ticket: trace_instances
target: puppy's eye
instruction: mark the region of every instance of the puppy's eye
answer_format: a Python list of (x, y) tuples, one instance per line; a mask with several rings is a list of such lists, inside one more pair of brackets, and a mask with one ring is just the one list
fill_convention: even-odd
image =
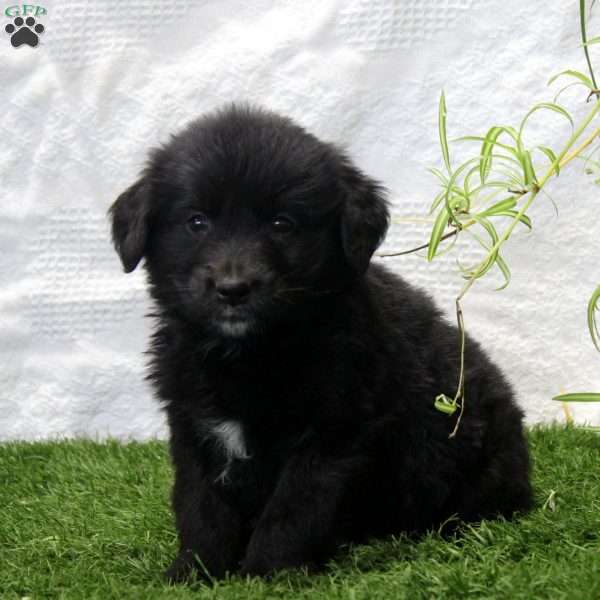
[(296, 224), (293, 220), (288, 217), (283, 215), (279, 215), (271, 221), (271, 227), (274, 232), (280, 234), (284, 234), (289, 233), (295, 229)]
[(190, 218), (187, 223), (189, 230), (195, 233), (202, 233), (207, 231), (210, 227), (210, 222), (208, 218), (205, 214), (201, 213), (197, 213)]

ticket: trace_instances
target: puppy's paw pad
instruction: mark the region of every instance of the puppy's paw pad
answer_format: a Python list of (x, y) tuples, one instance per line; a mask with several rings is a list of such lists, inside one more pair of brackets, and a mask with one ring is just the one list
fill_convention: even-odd
[(16, 17), (12, 24), (7, 24), (5, 27), (5, 32), (11, 36), (10, 40), (13, 47), (18, 47), (24, 44), (33, 47), (37, 46), (39, 42), (39, 34), (43, 33), (45, 29), (41, 23), (37, 23), (33, 17), (29, 17), (25, 20), (20, 17)]

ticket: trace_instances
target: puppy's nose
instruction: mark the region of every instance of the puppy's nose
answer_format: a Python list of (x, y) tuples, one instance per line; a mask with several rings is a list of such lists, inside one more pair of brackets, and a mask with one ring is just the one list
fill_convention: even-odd
[(246, 301), (250, 293), (251, 289), (249, 282), (243, 279), (231, 277), (223, 279), (216, 284), (216, 291), (219, 299), (229, 304), (233, 305), (242, 303)]

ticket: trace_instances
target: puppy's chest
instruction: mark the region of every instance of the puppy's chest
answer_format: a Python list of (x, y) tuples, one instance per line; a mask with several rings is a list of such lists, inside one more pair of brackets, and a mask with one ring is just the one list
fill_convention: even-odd
[(238, 369), (234, 372), (204, 373), (203, 390), (201, 398), (202, 408), (195, 417), (195, 429), (200, 442), (208, 476), (215, 484), (223, 487), (256, 486), (266, 485), (282, 465), (297, 440), (306, 428), (310, 420), (307, 400), (298, 398), (302, 391), (284, 383), (281, 371), (270, 374), (260, 370), (242, 371)]
[(223, 484), (229, 482), (232, 471), (237, 464), (239, 471), (239, 464), (251, 460), (251, 456), (248, 450), (246, 437), (242, 423), (238, 420), (232, 419), (207, 419), (202, 425), (200, 433), (204, 444), (212, 448), (212, 459), (213, 465), (219, 472), (214, 481)]
[(212, 483), (218, 486), (231, 488), (262, 485), (270, 468), (272, 457), (270, 452), (265, 450), (264, 444), (259, 443), (251, 428), (239, 418), (204, 418), (196, 427), (201, 444), (203, 458), (207, 474)]
[(202, 437), (202, 454), (207, 478), (218, 491), (221, 496), (249, 517), (256, 515), (272, 490), (281, 462), (276, 454), (266, 451), (262, 444), (258, 444), (242, 422), (236, 419), (224, 418), (222, 419), (208, 419), (203, 422), (200, 429)]

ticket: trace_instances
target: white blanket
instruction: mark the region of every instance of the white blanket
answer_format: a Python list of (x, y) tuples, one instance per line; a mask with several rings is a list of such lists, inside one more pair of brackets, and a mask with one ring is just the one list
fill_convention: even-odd
[[(144, 351), (150, 327), (143, 315), (149, 309), (142, 271), (125, 276), (109, 241), (106, 209), (141, 169), (147, 148), (162, 141), (191, 118), (233, 100), (248, 100), (292, 116), (320, 137), (344, 144), (359, 165), (388, 186), (396, 217), (424, 217), (438, 188), (425, 167), (440, 165), (436, 109), (441, 88), (446, 91), (450, 137), (481, 133), (493, 123), (515, 124), (532, 104), (553, 99), (546, 83), (550, 75), (567, 68), (586, 69), (579, 41), (577, 3), (567, 0), (275, 0), (235, 1), (135, 0), (125, 3), (45, 0), (45, 14), (33, 17), (45, 27), (37, 47), (12, 46), (4, 27), (17, 17), (5, 15), (0, 34), (0, 313), (0, 439), (87, 435), (143, 438), (165, 434), (164, 418), (144, 379)], [(504, 254), (514, 273), (508, 290), (495, 292), (499, 278), (478, 282), (464, 303), (467, 331), (483, 343), (514, 384), (529, 422), (564, 420), (563, 408), (550, 398), (561, 391), (600, 391), (600, 359), (590, 343), (586, 323), (586, 302), (600, 278), (598, 266), (600, 191), (576, 164), (548, 188), (560, 211), (557, 218), (548, 198), (542, 195), (533, 210), (534, 232), (514, 234)], [(430, 264), (417, 255), (385, 260), (404, 277), (429, 290), (453, 320), (453, 300), (461, 281), (453, 253)], [(427, 241), (429, 225), (403, 220), (393, 224), (384, 251), (406, 249)], [(531, 122), (531, 134), (549, 142), (567, 139), (568, 127), (559, 116), (538, 114)], [(576, 420), (600, 423), (600, 405), (572, 406)], [(589, 108), (575, 88), (564, 95), (580, 119)], [(461, 261), (474, 257), (468, 248)]]

